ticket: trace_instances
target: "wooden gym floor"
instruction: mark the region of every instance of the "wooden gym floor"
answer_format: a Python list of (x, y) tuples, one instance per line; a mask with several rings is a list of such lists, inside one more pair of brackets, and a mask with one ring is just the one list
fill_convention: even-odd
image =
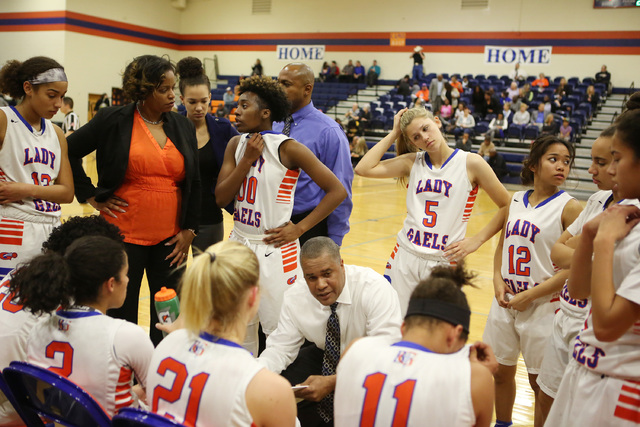
[[(395, 179), (371, 179), (355, 176), (353, 183), (353, 211), (351, 217), (351, 230), (344, 240), (341, 252), (345, 263), (370, 267), (382, 274), (388, 258), (396, 242), (396, 236), (402, 226), (406, 213), (406, 190), (397, 184)], [(495, 235), (473, 254), (469, 255), (466, 260), (467, 267), (476, 272), (478, 289), (469, 287), (465, 289), (472, 311), (469, 343), (481, 339), (493, 296), (492, 273), (493, 256), (499, 235)], [(524, 363), (520, 360), (517, 375), (517, 393), (513, 417), (514, 425), (523, 426), (533, 425), (533, 396), (528, 381)], [(498, 210), (485, 192), (480, 190), (468, 226), (467, 235), (472, 235), (479, 231)], [(149, 291), (145, 281), (140, 297), (140, 313), (139, 324), (145, 328), (149, 328)], [(89, 215), (96, 212), (88, 205), (81, 205), (75, 201), (69, 205), (62, 205), (63, 221), (70, 216)], [(84, 162), (89, 175), (96, 181), (95, 162), (90, 155)], [(225, 213), (225, 232), (227, 236), (234, 225), (231, 216)]]

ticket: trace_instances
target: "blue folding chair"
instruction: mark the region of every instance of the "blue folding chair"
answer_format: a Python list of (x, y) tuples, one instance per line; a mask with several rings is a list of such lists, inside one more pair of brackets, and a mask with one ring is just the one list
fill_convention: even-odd
[[(38, 367), (25, 362), (11, 362), (10, 366), (4, 369), (3, 373), (17, 403), (25, 412), (30, 411), (64, 426), (75, 427), (93, 426), (104, 427), (111, 427), (111, 420), (102, 407), (83, 389), (66, 378), (43, 368)], [(42, 426), (42, 424), (28, 424), (34, 426)]]
[(147, 427), (151, 426), (160, 427), (171, 427), (182, 426), (184, 425), (157, 414), (134, 408), (123, 408), (113, 417), (112, 422), (113, 427)]
[(38, 427), (46, 425), (42, 421), (37, 414), (27, 409), (22, 408), (16, 400), (9, 386), (6, 382), (3, 375), (0, 372), (0, 401), (8, 400), (16, 411), (17, 418), (18, 417), (28, 426), (36, 426)]

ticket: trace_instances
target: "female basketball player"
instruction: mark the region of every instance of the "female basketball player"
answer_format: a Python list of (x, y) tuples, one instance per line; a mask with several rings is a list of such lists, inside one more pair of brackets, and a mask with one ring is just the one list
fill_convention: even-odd
[[(572, 350), (575, 338), (583, 326), (590, 307), (590, 299), (575, 299), (568, 293), (568, 285), (565, 281), (560, 296), (560, 309), (554, 317), (552, 334), (546, 345), (537, 383), (540, 388), (539, 398), (543, 424), (548, 414), (552, 403), (556, 395), (564, 372), (569, 360), (569, 355)], [(593, 176), (593, 180), (600, 190), (592, 195), (587, 202), (586, 207), (575, 221), (563, 232), (560, 238), (554, 245), (551, 252), (551, 259), (557, 267), (567, 269), (571, 267), (571, 260), (577, 240), (576, 236), (580, 234), (585, 223), (603, 211), (609, 206), (620, 201), (617, 189), (613, 190), (613, 181), (611, 175), (606, 172), (613, 159), (611, 152), (612, 138), (615, 132), (615, 126), (611, 126), (602, 132), (593, 144), (591, 150), (592, 163), (589, 171)]]
[(137, 393), (142, 391), (133, 388), (133, 375), (144, 389), (149, 364), (153, 351), (153, 346), (146, 332), (137, 325), (105, 315), (108, 309), (120, 307), (126, 296), (128, 264), (127, 257), (123, 244), (102, 236), (91, 236), (78, 239), (65, 251), (64, 256), (51, 252), (37, 257), (16, 272), (11, 282), (11, 288), (16, 290), (19, 301), (34, 314), (53, 312), (59, 305), (63, 307), (33, 327), (27, 342), (27, 362), (41, 366), (66, 377), (85, 389), (99, 402), (109, 415), (113, 415), (122, 407), (139, 405)]
[(60, 224), (60, 203), (70, 203), (74, 198), (73, 180), (67, 153), (67, 144), (62, 130), (50, 121), (60, 108), (68, 86), (66, 75), (61, 65), (54, 60), (46, 57), (33, 57), (24, 62), (8, 61), (0, 70), (0, 92), (21, 100), (18, 106), (0, 107), (0, 225), (4, 231), (0, 232), (0, 250), (3, 254), (0, 260), (0, 279), (22, 262), (26, 262), (40, 253), (41, 246), (55, 226)]
[(471, 347), (472, 360), (468, 357), (469, 351), (464, 348), (469, 332), (470, 308), (461, 286), (470, 283), (472, 276), (459, 264), (455, 269), (442, 266), (434, 268), (430, 277), (418, 285), (412, 294), (407, 315), (402, 327), (403, 339), (398, 343), (383, 337), (366, 337), (358, 340), (345, 352), (338, 366), (335, 402), (335, 426), (403, 425), (408, 426), (426, 425), (433, 426), (490, 426), (493, 413), (493, 382), (490, 370), (498, 366), (490, 350), (480, 342)]
[(554, 314), (558, 306), (557, 294), (568, 275), (566, 271), (556, 273), (549, 256), (551, 248), (563, 232), (575, 219), (581, 211), (581, 206), (577, 201), (559, 188), (565, 181), (574, 159), (574, 149), (570, 143), (551, 136), (544, 136), (535, 140), (530, 149), (529, 157), (525, 160), (521, 174), (523, 185), (533, 185), (533, 189), (517, 192), (513, 195), (494, 261), (494, 280), (495, 295), (484, 332), (484, 340), (492, 346), (500, 366), (495, 376), (496, 426), (510, 426), (515, 395), (515, 376), (518, 357), (521, 351), (530, 377), (529, 381), (536, 396), (536, 426), (540, 415), (537, 396), (538, 390), (536, 378), (539, 371), (546, 342), (551, 333)]
[(259, 276), (258, 258), (250, 249), (235, 241), (226, 241), (215, 244), (195, 258), (190, 268), (185, 272), (181, 287), (181, 314), (185, 327), (168, 335), (155, 350), (149, 369), (148, 381), (149, 401), (154, 412), (170, 416), (182, 424), (200, 427), (209, 426), (294, 426), (296, 415), (295, 399), (289, 383), (283, 378), (265, 369), (242, 346), (248, 323), (257, 315), (261, 294), (258, 284)]
[[(424, 108), (402, 109), (395, 115), (393, 131), (372, 148), (358, 163), (355, 172), (362, 176), (378, 178), (400, 177), (402, 182), (409, 178), (407, 197), (407, 216), (403, 228), (398, 235), (396, 246), (386, 266), (386, 276), (398, 293), (404, 315), (412, 291), (416, 284), (428, 277), (433, 267), (460, 259), (473, 252), (483, 243), (499, 231), (504, 219), (504, 212), (500, 211), (476, 236), (465, 239), (466, 227), (479, 187), (485, 190), (498, 207), (507, 207), (509, 195), (488, 164), (478, 155), (450, 148), (442, 132), (440, 119)], [(397, 139), (397, 157), (381, 161), (382, 157)]]
[[(230, 238), (248, 245), (260, 259), (260, 285), (263, 289), (263, 301), (258, 314), (265, 334), (270, 334), (277, 326), (284, 291), (302, 274), (297, 260), (299, 251), (298, 237), (315, 225), (335, 209), (347, 195), (343, 186), (331, 171), (319, 161), (308, 148), (284, 135), (271, 132), (272, 121), (285, 121), (288, 109), (288, 101), (282, 88), (272, 78), (255, 76), (241, 82), (236, 118), (238, 130), (243, 134), (232, 139), (227, 148), (215, 192), (217, 204), (223, 207), (235, 198), (234, 217), (234, 227)], [(296, 224), (290, 221), (296, 184), (301, 169), (326, 193), (316, 208), (306, 217)], [(257, 338), (257, 322), (252, 325), (256, 332), (247, 332), (247, 339)], [(257, 355), (257, 342), (252, 344), (248, 341), (246, 346)]]
[(213, 244), (223, 239), (224, 230), (222, 210), (218, 207), (213, 193), (221, 166), (223, 162), (225, 150), (230, 139), (238, 133), (227, 119), (213, 116), (209, 111), (211, 99), (211, 85), (200, 60), (193, 57), (185, 57), (177, 63), (176, 72), (179, 77), (180, 98), (186, 109), (187, 116), (195, 126), (198, 145), (199, 166), (201, 185), (201, 208), (200, 225), (198, 235), (193, 239), (192, 246), (202, 251)]
[[(637, 399), (640, 392), (640, 252), (638, 248), (640, 244), (640, 210), (635, 200), (633, 205), (616, 204), (584, 225), (571, 265), (581, 267), (570, 269), (569, 292), (573, 298), (585, 298), (591, 295), (592, 307), (584, 327), (576, 339), (572, 355), (547, 421), (548, 425), (636, 426), (640, 424), (640, 404)], [(640, 199), (640, 93), (635, 93), (627, 103), (627, 109), (615, 122), (616, 128), (611, 147), (613, 161), (609, 169), (619, 196), (627, 199)]]

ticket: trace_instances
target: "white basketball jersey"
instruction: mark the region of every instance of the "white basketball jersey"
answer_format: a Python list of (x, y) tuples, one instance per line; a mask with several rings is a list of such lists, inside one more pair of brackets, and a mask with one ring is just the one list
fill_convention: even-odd
[[(0, 181), (26, 183), (44, 186), (53, 185), (58, 176), (61, 159), (61, 150), (59, 140), (50, 120), (41, 119), (41, 132), (35, 131), (18, 112), (14, 107), (0, 107), (7, 117), (7, 128), (3, 144), (0, 150)], [(8, 205), (28, 214), (45, 215), (60, 218), (60, 204), (37, 199), (28, 198)]]
[(187, 425), (200, 427), (219, 426), (250, 427), (253, 421), (246, 403), (245, 396), (248, 384), (259, 371), (263, 368), (249, 352), (237, 344), (204, 332), (198, 337), (183, 329), (172, 333), (159, 344), (153, 355), (148, 374), (147, 399), (153, 411)]
[(403, 228), (398, 235), (398, 241), (403, 247), (419, 256), (426, 255), (446, 261), (442, 255), (444, 249), (448, 244), (461, 240), (465, 237), (467, 224), (476, 198), (478, 187), (473, 188), (467, 173), (467, 152), (456, 149), (439, 169), (434, 168), (425, 152), (417, 153), (410, 174), (406, 200), (407, 214)]
[[(572, 236), (576, 236), (582, 233), (583, 226), (590, 220), (602, 212), (613, 197), (611, 190), (602, 190), (595, 193), (590, 196), (583, 210), (573, 223), (566, 229)], [(570, 297), (568, 289), (566, 281), (560, 294), (560, 306), (562, 311), (567, 315), (578, 318), (585, 318), (590, 308), (590, 299), (577, 299)]]
[[(27, 350), (27, 361), (67, 377), (91, 394), (102, 406), (109, 415), (114, 415), (121, 407), (138, 406), (137, 399), (132, 391), (134, 373), (139, 383), (145, 387), (147, 370), (153, 347), (146, 332), (139, 326), (121, 319), (115, 319), (87, 307), (81, 307), (62, 311), (58, 311), (49, 318), (37, 323), (28, 339)], [(128, 344), (135, 349), (136, 354), (129, 354), (125, 351), (116, 351), (122, 347), (116, 340), (129, 340)]]
[[(590, 313), (583, 329), (576, 340), (573, 352), (573, 358), (585, 367), (598, 373), (617, 377), (625, 379), (640, 380), (640, 321), (636, 321), (621, 337), (612, 342), (601, 342), (594, 335), (592, 313)], [(614, 254), (613, 263), (613, 278), (616, 294), (640, 306), (640, 227), (635, 226), (625, 238), (617, 243)], [(593, 268), (598, 268), (594, 264)]]
[[(279, 155), (279, 146), (291, 137), (266, 131), (260, 133), (263, 135), (264, 145), (263, 151), (259, 159), (255, 161), (248, 173), (235, 199), (234, 212), (234, 229), (244, 235), (262, 235), (266, 230), (284, 225), (291, 218), (295, 190), (300, 170), (289, 170), (281, 163)], [(242, 134), (235, 153), (236, 164), (243, 157), (250, 134)]]
[(0, 344), (0, 371), (8, 366), (11, 361), (26, 361), (27, 337), (39, 318), (23, 309), (21, 305), (13, 301), (13, 294), (9, 294), (9, 281), (12, 276), (8, 275), (0, 282)]
[(471, 426), (475, 424), (475, 415), (471, 395), (471, 371), (467, 348), (462, 350), (466, 358), (457, 354), (437, 354), (411, 342), (399, 342), (394, 344), (388, 337), (366, 337), (355, 342), (339, 362), (334, 402), (335, 426), (366, 426), (377, 427), (397, 425), (406, 426), (426, 426), (441, 427)]
[(529, 196), (533, 190), (515, 192), (511, 201), (503, 245), (501, 275), (507, 286), (515, 293), (519, 293), (537, 285), (552, 276), (557, 271), (550, 258), (551, 248), (563, 232), (562, 215), (565, 205), (573, 198), (562, 190), (557, 192), (536, 206), (532, 206), (529, 201)]

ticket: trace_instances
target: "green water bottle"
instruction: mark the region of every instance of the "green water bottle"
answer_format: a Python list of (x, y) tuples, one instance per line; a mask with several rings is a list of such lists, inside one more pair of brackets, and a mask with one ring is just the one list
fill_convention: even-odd
[[(167, 289), (166, 287), (162, 287), (154, 296), (155, 306), (159, 321), (162, 324), (171, 324), (179, 317), (179, 300), (174, 289)], [(163, 330), (163, 336), (167, 335)]]

